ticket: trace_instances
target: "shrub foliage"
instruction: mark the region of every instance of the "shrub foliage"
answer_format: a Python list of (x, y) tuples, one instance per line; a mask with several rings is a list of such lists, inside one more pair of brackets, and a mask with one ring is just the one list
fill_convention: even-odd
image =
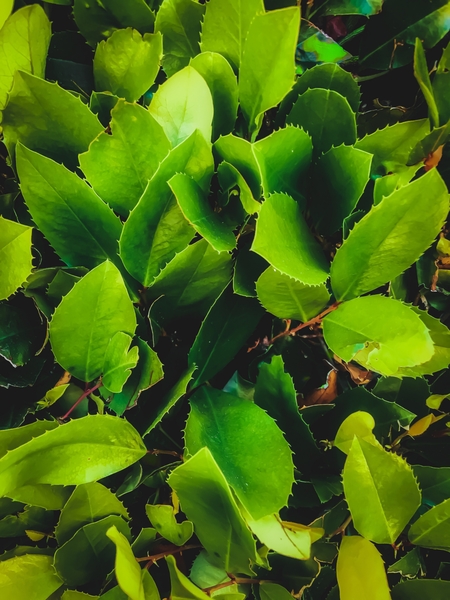
[(52, 0), (33, 4), (4, 1), (0, 8), (0, 106), (3, 156), (0, 209), (0, 590), (5, 600), (56, 599), (206, 600), (210, 595), (228, 600), (337, 600), (439, 600), (450, 596), (450, 460), (449, 456), (450, 330), (450, 243), (448, 229), (450, 158), (444, 146), (450, 133), (449, 1), (443, 0), (219, 0)]

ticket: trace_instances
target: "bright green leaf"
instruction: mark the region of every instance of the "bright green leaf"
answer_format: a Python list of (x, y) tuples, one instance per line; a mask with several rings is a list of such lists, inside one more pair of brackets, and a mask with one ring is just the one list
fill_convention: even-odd
[(163, 128), (173, 147), (184, 141), (196, 130), (200, 132), (208, 143), (212, 139), (213, 101), (208, 85), (201, 75), (190, 65), (175, 74), (159, 87), (152, 100), (149, 108), (149, 112)]
[(91, 482), (121, 470), (138, 461), (147, 451), (138, 433), (128, 422), (116, 417), (95, 415), (79, 418), (35, 438), (5, 455), (0, 461), (0, 496), (4, 496), (25, 485), (43, 484), (60, 485), (74, 485)]
[(102, 383), (108, 390), (114, 393), (120, 393), (124, 385), (131, 374), (131, 370), (136, 366), (139, 356), (138, 346), (133, 346), (130, 350), (130, 345), (133, 337), (119, 330), (110, 340), (106, 350), (103, 370)]
[[(341, 247), (337, 252), (331, 268), (331, 284), (337, 300), (348, 300), (375, 289), (397, 276), (417, 260), (430, 245), (440, 230), (449, 210), (449, 195), (445, 184), (436, 169), (432, 169), (420, 178), (394, 192), (391, 196), (386, 197), (355, 225)], [(429, 193), (433, 198), (433, 204), (429, 204)], [(428, 219), (422, 218), (425, 211)], [(409, 235), (415, 230), (415, 236)]]
[(430, 119), (435, 128), (439, 126), (439, 115), (437, 106), (435, 101), (427, 64), (425, 54), (421, 40), (417, 37), (415, 41), (414, 58), (414, 74), (427, 104), (429, 109)]
[(251, 575), (250, 561), (259, 562), (255, 542), (240, 512), (225, 478), (207, 447), (203, 448), (194, 456), (173, 471), (168, 480), (169, 485), (174, 489), (180, 501), (182, 510), (193, 523), (195, 532), (202, 544), (214, 559), (217, 565), (222, 567), (228, 572), (239, 572)]
[(178, 568), (174, 556), (166, 556), (166, 561), (169, 571), (171, 586), (171, 592), (170, 597), (174, 600), (206, 600), (210, 597), (199, 588), (192, 583)]
[[(214, 107), (213, 128), (213, 133), (212, 137), (214, 141), (221, 135), (229, 134), (233, 129), (236, 120), (238, 107), (238, 89), (237, 80), (229, 63), (222, 55), (214, 52), (203, 52), (191, 60), (190, 64), (205, 80), (211, 92)], [(188, 2), (195, 4), (191, 0)]]
[(318, 88), (306, 90), (296, 101), (287, 118), (286, 123), (302, 127), (312, 138), (314, 152), (316, 156), (328, 151), (334, 146), (338, 146), (342, 144), (353, 145), (356, 141), (356, 122), (355, 115), (346, 98), (334, 91)]
[(265, 12), (263, 0), (211, 0), (207, 5), (202, 29), (201, 42), (202, 52), (209, 51), (216, 52), (223, 55), (237, 72), (240, 66), (243, 55), (245, 41), (246, 41), (251, 23), (256, 16)]
[(0, 587), (5, 598), (10, 598), (16, 600), (47, 600), (63, 583), (59, 576), (57, 575), (53, 566), (53, 558), (50, 556), (26, 554), (0, 562)]
[(306, 285), (301, 282), (281, 273), (269, 266), (262, 274), (257, 281), (256, 285), (257, 297), (266, 310), (279, 318), (299, 320), (305, 322), (318, 314), (326, 305), (330, 299), (330, 295), (325, 285), (313, 286)]
[(85, 266), (89, 268), (95, 267), (108, 258), (117, 264), (121, 264), (117, 256), (118, 242), (122, 227), (120, 221), (109, 208), (81, 178), (56, 162), (32, 151), (20, 144), (17, 149), (17, 165), (23, 195), (34, 221), (62, 259), (70, 266)]
[(241, 108), (248, 124), (250, 133), (255, 137), (261, 126), (262, 116), (265, 111), (277, 105), (289, 91), (294, 83), (295, 65), (295, 52), (300, 22), (300, 12), (297, 6), (276, 11), (272, 11), (262, 15), (257, 15), (250, 24), (243, 51), (239, 75), (239, 95)]
[(389, 586), (382, 558), (375, 546), (370, 541), (358, 536), (344, 536), (342, 540), (339, 551), (336, 570), (341, 600), (359, 600), (363, 598), (370, 600), (390, 600)]
[(7, 19), (8, 5), (11, 4), (10, 10), (13, 3), (8, 0), (2, 2), (0, 10), (0, 110), (7, 105), (8, 94), (12, 88), (15, 71), (19, 70), (34, 74), (38, 77), (43, 78), (45, 73), (46, 58), (51, 35), (51, 25), (42, 7), (36, 4), (25, 6), (17, 11)]
[(191, 410), (185, 430), (185, 442), (188, 454), (193, 455), (206, 446), (211, 453), (239, 500), (254, 519), (259, 519), (267, 515), (278, 512), (286, 504), (294, 481), (292, 457), (289, 447), (276, 423), (258, 406), (248, 401), (212, 388), (202, 387), (190, 398)]
[(293, 597), (287, 590), (287, 589), (278, 584), (274, 583), (266, 582), (262, 582), (259, 587), (260, 594), (261, 596), (261, 600), (289, 600)]
[(420, 505), (421, 495), (419, 488), (411, 468), (403, 458), (395, 454), (387, 452), (380, 446), (375, 446), (363, 440), (355, 437), (352, 443), (345, 465), (343, 473), (343, 482), (345, 497), (351, 513), (356, 530), (367, 539), (382, 544), (393, 544)]
[(6, 299), (14, 293), (24, 283), (31, 273), (32, 267), (31, 238), (32, 228), (6, 219), (0, 216), (0, 300)]
[(328, 266), (323, 252), (309, 230), (297, 202), (285, 194), (272, 194), (263, 204), (258, 217), (255, 238), (252, 246), (252, 250), (266, 259), (278, 271), (308, 285), (318, 285), (324, 282), (328, 276)]
[(153, 526), (161, 536), (177, 546), (182, 546), (193, 536), (193, 524), (189, 521), (185, 521), (178, 523), (175, 517), (173, 506), (167, 505), (155, 505), (147, 504), (145, 508), (147, 516)]
[(130, 104), (120, 100), (111, 112), (112, 119), (110, 124), (111, 134), (101, 133), (91, 144), (88, 151), (80, 155), (80, 165), (89, 182), (100, 197), (124, 217), (134, 207), (145, 190), (148, 182), (153, 176), (170, 149), (170, 144), (162, 128), (148, 111), (136, 104)]
[(418, 315), (408, 306), (396, 300), (381, 296), (367, 296), (345, 302), (323, 319), (324, 338), (331, 350), (346, 362), (354, 360), (369, 369), (385, 375), (395, 375), (400, 367), (412, 367), (430, 360), (434, 352), (432, 339), (427, 328)]
[(164, 0), (161, 5), (157, 14), (155, 25), (155, 30), (163, 35), (163, 46), (164, 50), (163, 67), (168, 77), (187, 66), (191, 57), (195, 57), (200, 51), (199, 45), (201, 24), (205, 10), (204, 6), (193, 0)]
[(5, 143), (12, 160), (15, 156), (15, 146), (19, 141), (30, 149), (43, 154), (71, 168), (76, 168), (79, 154), (86, 151), (91, 141), (103, 130), (97, 118), (81, 100), (55, 83), (48, 82), (22, 71), (17, 71), (14, 76), (14, 82), (7, 107), (3, 112), (2, 126)]
[(14, 4), (14, 0), (5, 0), (0, 8), (0, 30), (4, 25), (5, 21), (7, 20), (11, 13), (13, 9)]
[[(136, 325), (136, 316), (121, 276), (116, 267), (111, 262), (106, 261), (85, 275), (72, 289), (57, 308), (50, 324), (50, 340), (56, 360), (68, 371), (83, 381), (92, 381), (102, 373), (106, 351), (111, 338), (118, 332), (123, 332), (133, 336)], [(72, 326), (76, 318), (77, 328)]]
[[(254, 145), (242, 138), (230, 134), (219, 138), (214, 145), (214, 150), (220, 159), (229, 163), (238, 170), (247, 183), (255, 200), (259, 200), (262, 190), (261, 172), (255, 155), (253, 151)], [(257, 210), (253, 210), (251, 214)]]
[(204, 237), (217, 252), (230, 251), (234, 249), (236, 245), (236, 240), (234, 235), (230, 228), (223, 220), (211, 207), (206, 196), (196, 182), (188, 175), (179, 173), (170, 179), (168, 183), (177, 200), (180, 207), (185, 217), (198, 233)]
[(159, 66), (162, 55), (162, 37), (160, 33), (141, 36), (139, 32), (131, 28), (116, 30), (106, 41), (100, 42), (96, 49), (93, 66), (96, 89), (101, 92), (107, 91), (130, 102), (136, 101), (152, 86), (159, 70)]
[(182, 172), (192, 177), (204, 190), (208, 189), (213, 169), (213, 158), (209, 145), (199, 131), (195, 131), (183, 142), (168, 154), (151, 180), (139, 202), (133, 210), (124, 226), (120, 242), (120, 255), (128, 271), (145, 286), (149, 286), (162, 269), (177, 253), (184, 249), (195, 234), (193, 229), (184, 217), (167, 182), (177, 173)]
[(362, 411), (356, 411), (347, 417), (341, 424), (336, 434), (334, 442), (334, 446), (338, 448), (346, 454), (348, 454), (352, 445), (353, 440), (356, 435), (359, 439), (376, 446), (378, 443), (373, 433), (373, 430), (375, 426), (375, 420), (369, 413)]

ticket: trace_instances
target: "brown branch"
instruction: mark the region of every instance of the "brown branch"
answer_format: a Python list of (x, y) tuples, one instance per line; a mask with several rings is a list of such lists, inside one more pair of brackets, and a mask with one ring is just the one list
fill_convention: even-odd
[(152, 449), (154, 450), (149, 450), (148, 449), (147, 454), (156, 455), (168, 455), (173, 456), (178, 458), (179, 460), (184, 461), (183, 455), (175, 451), (166, 450)]
[(61, 417), (60, 416), (60, 420), (66, 420), (79, 404), (87, 397), (102, 386), (102, 384), (101, 379), (96, 385), (91, 388), (86, 389), (84, 393), (83, 393), (66, 413), (66, 414)]
[(304, 323), (302, 323), (293, 329), (289, 329), (289, 322), (285, 330), (274, 337), (269, 341), (269, 345), (271, 345), (278, 339), (290, 335), (295, 335), (299, 331), (307, 327), (311, 327), (314, 325), (320, 324), (324, 317), (338, 308), (341, 302), (335, 302), (321, 313), (315, 317)]
[(342, 534), (344, 533), (348, 525), (350, 524), (352, 520), (352, 516), (350, 514), (341, 526), (340, 526), (333, 532), (328, 536), (329, 539), (333, 538), (335, 535)]
[(160, 553), (140, 558), (136, 558), (136, 562), (143, 562), (147, 561), (148, 564), (144, 567), (148, 568), (155, 562), (167, 556), (173, 555), (185, 551), (192, 549), (199, 549), (203, 546), (196, 544), (188, 544), (180, 547), (173, 547)]
[(243, 578), (235, 577), (230, 574), (227, 575), (231, 578), (229, 580), (219, 584), (209, 587), (202, 589), (207, 595), (211, 595), (212, 592), (222, 589), (231, 585), (238, 584), (259, 584), (263, 583), (268, 580), (257, 579)]

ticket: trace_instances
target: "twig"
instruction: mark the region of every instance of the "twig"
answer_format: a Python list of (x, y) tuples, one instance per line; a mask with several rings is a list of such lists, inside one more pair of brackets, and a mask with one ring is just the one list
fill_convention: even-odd
[(231, 585), (238, 584), (261, 584), (264, 580), (257, 579), (241, 578), (230, 575), (230, 579), (224, 582), (207, 588), (203, 588), (203, 592), (204, 592), (208, 595), (217, 590), (222, 589)]
[(79, 404), (87, 397), (102, 386), (102, 384), (101, 379), (96, 385), (91, 388), (87, 389), (78, 399), (67, 412), (66, 414), (59, 418), (62, 420), (66, 420)]
[(154, 450), (149, 450), (148, 449), (147, 454), (156, 455), (168, 455), (177, 457), (178, 459), (182, 461), (184, 460), (183, 456), (179, 453), (175, 451), (166, 450), (152, 449)]
[(332, 312), (337, 309), (341, 302), (336, 302), (315, 317), (304, 323), (302, 323), (293, 329), (289, 329), (289, 322), (286, 327), (285, 331), (278, 334), (269, 341), (269, 345), (271, 345), (278, 339), (285, 336), (289, 335), (293, 335), (302, 329), (321, 323), (322, 319), (328, 314)]
[(173, 555), (185, 551), (192, 549), (199, 549), (203, 546), (196, 544), (189, 544), (179, 547), (175, 547), (154, 555), (152, 555), (140, 558), (136, 558), (137, 562), (148, 562), (144, 567), (148, 568), (155, 562), (167, 556)]
[(347, 527), (351, 522), (352, 521), (352, 517), (353, 516), (349, 515), (342, 525), (339, 527), (327, 537), (331, 538), (330, 539), (337, 535), (341, 533), (343, 534), (345, 531)]

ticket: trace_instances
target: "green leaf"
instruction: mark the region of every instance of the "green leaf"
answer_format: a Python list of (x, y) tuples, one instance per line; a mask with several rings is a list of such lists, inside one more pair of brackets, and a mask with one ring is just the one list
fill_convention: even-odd
[(175, 559), (173, 556), (166, 556), (165, 558), (169, 571), (171, 586), (171, 592), (170, 597), (174, 600), (206, 600), (209, 596), (191, 582), (177, 567)]
[[(61, 595), (61, 600), (98, 600), (99, 596), (95, 596), (74, 590), (65, 590), (62, 596)], [(63, 2), (66, 0), (62, 0)]]
[(54, 565), (57, 572), (67, 585), (73, 587), (83, 585), (95, 579), (103, 579), (112, 569), (114, 564), (115, 546), (107, 536), (107, 531), (114, 525), (128, 540), (131, 536), (129, 527), (121, 517), (112, 515), (103, 519), (86, 525), (77, 531), (73, 537), (56, 550), (54, 558)]
[(144, 0), (128, 0), (125, 4), (120, 0), (102, 0), (101, 3), (96, 0), (74, 0), (74, 7), (73, 12), (75, 21), (81, 32), (91, 46), (95, 47), (97, 43), (111, 36), (116, 30), (131, 27), (138, 30), (141, 34), (150, 33), (153, 31), (155, 15)]
[(12, 450), (49, 431), (58, 427), (58, 423), (56, 421), (44, 420), (39, 420), (32, 423), (19, 427), (0, 430), (0, 458), (4, 456)]
[(178, 546), (182, 546), (193, 536), (193, 524), (189, 521), (185, 521), (178, 523), (176, 519), (173, 507), (169, 505), (156, 505), (146, 504), (145, 511), (152, 525), (163, 538)]
[[(59, 364), (82, 381), (90, 382), (102, 374), (107, 347), (111, 338), (120, 331), (133, 336), (136, 326), (136, 316), (121, 276), (116, 267), (111, 262), (106, 261), (85, 275), (72, 289), (57, 308), (50, 324), (50, 338), (52, 349)], [(77, 328), (72, 326), (76, 318)]]
[(109, 407), (120, 417), (128, 407), (134, 406), (142, 392), (157, 383), (164, 377), (163, 366), (156, 352), (143, 340), (135, 335), (132, 346), (136, 345), (138, 350), (139, 355), (138, 362), (124, 386), (122, 392), (114, 394), (113, 398), (109, 403)]
[(62, 510), (58, 524), (55, 530), (55, 536), (57, 541), (60, 546), (66, 542), (83, 526), (100, 520), (110, 515), (115, 515), (123, 517), (128, 520), (128, 514), (123, 505), (111, 491), (99, 483), (94, 482), (78, 485), (75, 489)]
[(110, 340), (107, 347), (104, 360), (102, 382), (105, 387), (110, 391), (114, 393), (120, 393), (131, 374), (131, 370), (137, 365), (139, 354), (138, 346), (134, 346), (130, 349), (132, 337), (129, 335), (119, 330)]
[(191, 366), (183, 373), (177, 382), (163, 397), (158, 403), (159, 404), (154, 403), (146, 414), (143, 436), (147, 435), (151, 431), (160, 423), (163, 418), (178, 401), (186, 394), (188, 386), (196, 369), (196, 366)]
[(279, 318), (288, 319), (294, 319), (305, 322), (318, 314), (327, 304), (330, 298), (330, 294), (324, 284), (317, 286), (308, 286), (288, 276), (281, 273), (269, 266), (262, 274), (257, 281), (256, 286), (257, 297), (266, 310)]
[(0, 459), (0, 496), (4, 496), (25, 485), (43, 484), (60, 485), (75, 485), (91, 482), (121, 470), (134, 463), (144, 456), (146, 449), (136, 430), (127, 422), (116, 417), (95, 415), (79, 418), (35, 438), (13, 450)]
[(210, 309), (200, 328), (188, 355), (189, 366), (196, 365), (198, 369), (192, 386), (197, 386), (212, 378), (233, 359), (257, 326), (263, 314), (263, 310), (254, 298), (248, 298), (234, 294), (231, 286), (227, 286)]
[(359, 440), (362, 440), (377, 447), (378, 443), (373, 433), (373, 430), (375, 426), (375, 420), (369, 413), (362, 411), (356, 411), (349, 415), (341, 424), (336, 434), (334, 442), (334, 446), (346, 454), (349, 453), (354, 437), (357, 436)]
[(324, 339), (331, 350), (346, 362), (354, 360), (368, 369), (386, 375), (398, 375), (399, 367), (412, 367), (430, 360), (434, 352), (433, 342), (428, 329), (417, 314), (409, 307), (396, 300), (381, 296), (367, 296), (345, 302), (323, 319), (323, 327)]
[(175, 491), (180, 501), (182, 509), (194, 526), (195, 533), (204, 547), (214, 559), (215, 563), (231, 573), (239, 572), (251, 575), (250, 562), (259, 562), (255, 542), (240, 512), (225, 478), (208, 448), (203, 448), (194, 456), (174, 470), (169, 477), (168, 483)]
[(445, 49), (438, 64), (437, 70), (433, 77), (432, 86), (433, 93), (437, 107), (441, 126), (450, 120), (450, 99), (449, 101), (450, 79), (449, 71), (450, 43)]
[(416, 145), (421, 140), (429, 133), (430, 128), (428, 119), (410, 121), (402, 122), (384, 128), (367, 135), (356, 142), (355, 147), (366, 152), (373, 154), (372, 169), (373, 174), (385, 175), (392, 172), (396, 172), (400, 166), (404, 167), (408, 162), (411, 151)]
[(264, 545), (282, 555), (301, 560), (306, 560), (310, 558), (311, 552), (311, 543), (322, 537), (324, 533), (323, 529), (317, 528), (310, 528), (301, 524), (282, 521), (279, 516), (275, 515), (268, 515), (258, 520), (254, 520), (248, 517), (246, 520), (252, 531)]
[[(6, 303), (0, 303), (0, 355), (10, 362), (14, 366), (22, 366), (41, 350), (46, 338), (46, 328), (39, 313), (32, 302), (28, 301), (22, 306), (16, 306)], [(0, 232), (2, 232), (2, 221), (0, 218)], [(0, 272), (0, 282), (3, 276)], [(13, 265), (17, 260), (16, 254)]]
[(332, 234), (342, 227), (343, 220), (352, 213), (362, 195), (370, 177), (372, 155), (354, 147), (341, 145), (343, 146), (333, 147), (327, 152), (319, 157), (315, 165), (312, 177), (312, 193), (311, 212), (317, 228), (320, 232), (326, 235)]
[(423, 500), (429, 503), (438, 504), (446, 500), (450, 497), (450, 467), (442, 467), (438, 468), (429, 466), (415, 465), (413, 468), (415, 476), (416, 476), (422, 492)]
[(251, 249), (264, 258), (278, 271), (308, 285), (318, 285), (324, 282), (328, 276), (328, 265), (322, 250), (310, 232), (299, 206), (292, 198), (284, 194), (272, 194), (263, 204), (258, 217), (255, 238)]
[(320, 2), (317, 11), (319, 15), (329, 15), (333, 16), (338, 15), (362, 15), (368, 17), (376, 14), (381, 11), (384, 0), (324, 0)]
[(60, 588), (63, 583), (56, 573), (52, 563), (54, 559), (50, 556), (26, 554), (0, 562), (0, 587), (5, 597), (14, 598), (17, 600), (47, 600), (54, 592)]
[(450, 581), (423, 579), (418, 579), (411, 581), (405, 581), (397, 585), (392, 589), (391, 594), (392, 600), (424, 600), (426, 597), (435, 600), (447, 600), (450, 590)]
[(312, 145), (311, 138), (302, 130), (296, 127), (288, 126), (275, 132), (252, 145), (252, 149), (258, 165), (261, 176), (264, 197), (276, 192), (284, 192), (290, 195), (302, 205), (304, 204), (304, 197), (302, 191), (306, 191), (306, 182), (312, 155)]
[(299, 96), (311, 88), (321, 88), (327, 90), (333, 90), (346, 98), (353, 111), (357, 114), (360, 104), (360, 91), (359, 86), (353, 76), (338, 65), (330, 62), (327, 62), (308, 69), (303, 74), (299, 76), (293, 88), (286, 96), (283, 100), (278, 111), (276, 119), (276, 124), (284, 124), (286, 118)]
[(155, 299), (163, 295), (164, 314), (181, 314), (187, 312), (199, 312), (203, 317), (213, 302), (226, 286), (230, 279), (232, 266), (231, 257), (228, 253), (218, 253), (205, 240), (201, 240), (190, 245), (172, 259), (155, 279), (148, 292), (149, 297)]
[[(236, 167), (225, 161), (224, 161), (219, 164), (217, 172), (220, 185), (223, 192), (227, 195), (229, 201), (236, 193), (236, 186), (239, 190), (239, 198), (243, 208), (247, 214), (252, 215), (260, 210), (261, 204), (255, 200), (249, 185)], [(260, 197), (260, 191), (257, 196)]]
[(430, 119), (434, 127), (439, 127), (439, 115), (428, 70), (425, 54), (421, 40), (416, 36), (414, 54), (414, 74), (427, 104), (429, 109)]
[(419, 517), (413, 524), (409, 530), (408, 534), (408, 538), (411, 543), (422, 547), (445, 550), (450, 550), (450, 500), (448, 498), (441, 503), (433, 507), (427, 512)]
[(294, 453), (294, 462), (297, 469), (306, 474), (310, 473), (321, 456), (310, 430), (299, 411), (296, 393), (291, 376), (284, 371), (283, 359), (279, 356), (273, 356), (270, 363), (262, 363), (260, 367), (254, 394), (254, 402), (271, 416), (283, 432)]
[(292, 596), (287, 590), (287, 589), (278, 584), (268, 582), (264, 582), (260, 584), (259, 589), (261, 597), (261, 600), (290, 600)]
[(375, 427), (374, 432), (380, 439), (388, 437), (392, 429), (397, 430), (401, 427), (407, 428), (416, 415), (395, 402), (395, 398), (389, 401), (371, 393), (361, 386), (345, 392), (333, 400), (334, 408), (321, 419), (320, 426), (321, 436), (331, 440), (335, 438), (339, 427), (344, 420), (356, 411), (363, 411), (370, 414), (375, 421)]
[(243, 177), (250, 188), (255, 199), (259, 199), (262, 191), (261, 186), (262, 184), (259, 166), (253, 151), (254, 146), (248, 141), (231, 134), (229, 135), (220, 137), (214, 144), (214, 150), (221, 159), (233, 165)]
[[(51, 35), (51, 27), (50, 22), (41, 6), (35, 4), (21, 8), (8, 18), (8, 1), (2, 3), (0, 15), (0, 110), (6, 106), (9, 93), (13, 84), (14, 73), (18, 70), (33, 74), (40, 78), (44, 78), (47, 53)], [(5, 9), (6, 13), (2, 14)]]
[(131, 102), (137, 101), (153, 84), (158, 73), (162, 52), (162, 37), (160, 33), (141, 36), (139, 32), (131, 28), (116, 30), (107, 40), (99, 43), (96, 50), (93, 63), (95, 84), (97, 91), (108, 91), (117, 96)]
[[(80, 165), (89, 182), (100, 197), (124, 217), (134, 207), (145, 190), (148, 182), (153, 176), (170, 149), (170, 144), (162, 128), (148, 111), (136, 104), (129, 104), (120, 99), (111, 112), (111, 134), (101, 133), (91, 144), (88, 151), (80, 155)], [(111, 178), (111, 172), (116, 175)]]
[(70, 266), (85, 266), (89, 268), (95, 267), (108, 258), (114, 262), (120, 264), (117, 254), (119, 237), (122, 229), (120, 221), (109, 208), (83, 180), (63, 166), (46, 157), (34, 152), (19, 144), (17, 150), (17, 166), (23, 195), (34, 221), (62, 259)]
[(389, 566), (387, 570), (388, 573), (400, 573), (404, 577), (410, 578), (415, 576), (423, 569), (422, 559), (419, 548), (415, 548), (394, 563)]
[(211, 141), (213, 113), (213, 102), (210, 90), (205, 80), (193, 67), (188, 66), (176, 73), (160, 86), (154, 96), (148, 109), (150, 113), (163, 128), (173, 147), (187, 139), (196, 130), (200, 131), (207, 142)]
[(328, 151), (334, 146), (338, 146), (342, 144), (353, 145), (356, 141), (356, 122), (355, 115), (346, 98), (335, 91), (316, 88), (305, 91), (296, 101), (287, 118), (286, 123), (302, 127), (312, 138), (314, 152), (316, 156)]
[[(354, 226), (346, 240), (337, 252), (331, 268), (331, 284), (337, 300), (348, 300), (375, 289), (399, 275), (420, 257), (430, 245), (440, 230), (449, 210), (449, 198), (446, 186), (436, 169), (432, 169), (419, 179), (395, 191), (392, 195), (385, 198)], [(430, 206), (428, 194), (432, 194), (434, 203)], [(424, 210), (428, 219), (423, 219)], [(412, 231), (416, 232), (414, 236), (410, 236)]]
[(413, 59), (415, 38), (419, 37), (423, 42), (425, 48), (431, 48), (441, 40), (448, 31), (448, 0), (434, 0), (428, 3), (419, 3), (412, 6), (408, 0), (385, 0), (381, 13), (370, 19), (364, 31), (360, 51), (360, 64), (365, 68), (372, 68), (380, 70), (400, 67), (409, 63)]
[(14, 0), (5, 0), (0, 8), (0, 30), (4, 25), (4, 24), (10, 15), (13, 9), (14, 4)]
[(256, 16), (265, 12), (263, 0), (211, 0), (207, 5), (201, 35), (201, 52), (209, 51), (216, 52), (224, 56), (236, 71), (239, 69), (243, 55), (245, 41), (246, 41), (251, 23)]
[(411, 368), (404, 367), (399, 370), (398, 375), (412, 377), (419, 377), (425, 375), (434, 373), (447, 367), (450, 363), (450, 330), (437, 319), (429, 315), (426, 311), (422, 311), (416, 308), (412, 308), (414, 310), (428, 330), (434, 345), (434, 353), (430, 360), (422, 363)]
[(71, 487), (42, 484), (36, 485), (25, 485), (10, 492), (10, 496), (17, 501), (33, 506), (43, 508), (47, 510), (61, 510), (67, 501), (71, 493)]
[(339, 551), (336, 570), (341, 600), (359, 600), (363, 598), (370, 600), (391, 600), (388, 582), (382, 558), (375, 546), (370, 541), (358, 536), (344, 536), (342, 540)]
[(55, 83), (48, 82), (22, 71), (17, 71), (14, 76), (14, 82), (7, 107), (3, 112), (2, 125), (5, 143), (13, 161), (15, 156), (15, 146), (19, 141), (28, 148), (45, 155), (72, 168), (76, 167), (79, 154), (87, 150), (90, 143), (103, 129), (97, 118), (81, 100)]
[(241, 108), (249, 127), (249, 132), (255, 137), (261, 126), (262, 118), (265, 111), (277, 105), (289, 91), (294, 83), (295, 67), (295, 52), (300, 22), (300, 11), (298, 7), (292, 7), (256, 16), (250, 24), (243, 51), (239, 75), (239, 95)]
[(197, 183), (188, 175), (180, 173), (170, 179), (168, 183), (177, 200), (181, 210), (187, 220), (199, 234), (203, 236), (212, 247), (218, 252), (230, 251), (234, 249), (236, 245), (236, 240), (234, 235), (230, 228), (223, 220), (218, 213), (215, 212), (209, 204), (207, 198)]
[[(236, 120), (238, 107), (238, 89), (237, 80), (231, 67), (227, 60), (220, 54), (213, 52), (203, 52), (190, 61), (190, 65), (204, 78), (211, 92), (214, 107), (213, 128), (212, 139), (216, 140), (219, 136), (229, 134), (233, 129)], [(188, 1), (193, 4), (192, 0)]]
[(291, 451), (280, 430), (272, 419), (257, 405), (237, 397), (212, 388), (203, 387), (195, 392), (190, 400), (191, 408), (185, 431), (185, 443), (188, 454), (193, 455), (206, 445), (241, 503), (255, 520), (279, 511), (286, 504), (294, 481)]
[(385, 451), (380, 445), (375, 446), (362, 439), (355, 437), (346, 460), (343, 473), (343, 482), (345, 497), (352, 515), (355, 528), (362, 536), (376, 543), (385, 544), (393, 544), (420, 505), (421, 499), (421, 494), (412, 470), (406, 461), (398, 455)]
[(450, 121), (441, 127), (439, 127), (434, 129), (422, 140), (418, 142), (411, 152), (408, 162), (409, 165), (415, 165), (419, 168), (423, 165), (421, 164), (417, 165), (417, 163), (421, 163), (431, 154), (437, 151), (442, 145), (446, 143), (450, 135)]
[(204, 6), (193, 0), (164, 0), (161, 5), (157, 14), (155, 25), (155, 30), (163, 35), (163, 46), (164, 50), (163, 67), (168, 77), (172, 75), (189, 64), (190, 58), (195, 57), (200, 51), (199, 45), (201, 24), (205, 10)]
[(395, 191), (408, 184), (422, 165), (414, 165), (409, 167), (399, 168), (397, 172), (376, 178), (373, 193), (374, 200), (373, 204), (376, 205), (380, 203), (384, 197), (391, 195)]
[(237, 256), (234, 268), (233, 281), (233, 291), (237, 294), (248, 297), (257, 297), (256, 286), (257, 280), (267, 267), (267, 262), (260, 256), (250, 251), (249, 246), (247, 245), (240, 248), (240, 252)]
[(6, 299), (14, 293), (24, 283), (31, 273), (32, 269), (31, 237), (33, 228), (5, 219), (0, 215), (0, 300)]
[(151, 180), (139, 202), (133, 210), (124, 226), (120, 242), (120, 255), (128, 271), (145, 286), (149, 286), (165, 265), (179, 252), (185, 248), (194, 235), (194, 230), (185, 219), (167, 182), (177, 173), (182, 172), (192, 177), (203, 190), (209, 189), (209, 184), (213, 169), (213, 159), (209, 145), (199, 131), (195, 131), (183, 142), (168, 154)]
[(348, 60), (352, 59), (352, 55), (343, 48), (338, 42), (311, 23), (304, 19), (301, 28), (296, 53), (297, 72), (301, 72), (322, 63), (343, 63)]
[[(127, 538), (114, 525), (107, 530), (106, 534), (111, 541), (116, 545), (115, 574), (120, 588), (127, 596), (131, 600), (149, 600), (153, 597), (157, 600), (159, 600), (159, 594), (153, 579), (145, 568), (142, 572), (139, 564), (136, 560)], [(146, 587), (145, 578), (149, 578), (150, 581)], [(151, 588), (152, 594), (146, 594)]]

